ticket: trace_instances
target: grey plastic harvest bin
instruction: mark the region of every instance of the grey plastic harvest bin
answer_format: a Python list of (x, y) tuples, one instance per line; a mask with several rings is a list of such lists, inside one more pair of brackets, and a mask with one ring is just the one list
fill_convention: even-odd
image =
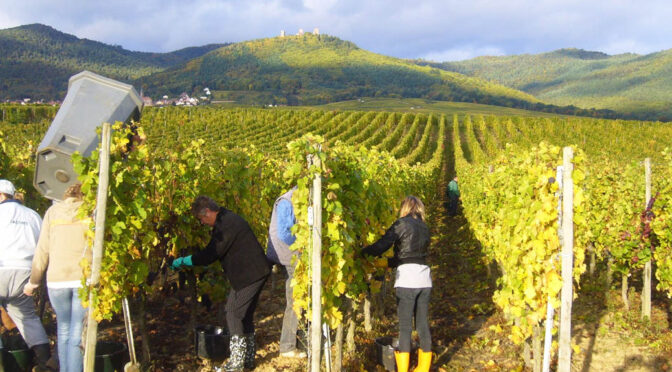
[(84, 71), (69, 78), (68, 91), (64, 101), (38, 148), (34, 181), (34, 185), (39, 192), (47, 198), (54, 200), (61, 200), (64, 192), (69, 186), (77, 181), (77, 175), (74, 171), (71, 161), (71, 156), (76, 150), (84, 156), (89, 156), (96, 148), (100, 140), (96, 132), (96, 128), (107, 122), (112, 124), (117, 121), (126, 122), (139, 119), (144, 102), (132, 86), (86, 71)]

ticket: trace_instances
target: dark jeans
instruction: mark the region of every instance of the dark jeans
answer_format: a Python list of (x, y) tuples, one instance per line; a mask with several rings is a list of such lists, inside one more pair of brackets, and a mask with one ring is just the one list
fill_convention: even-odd
[(267, 276), (252, 284), (237, 291), (232, 289), (228, 296), (226, 306), (226, 320), (230, 335), (237, 335), (241, 336), (250, 333), (254, 333), (254, 328), (253, 317), (258, 301), (260, 293), (268, 277)]
[(397, 287), (396, 292), (398, 309), (399, 327), (399, 343), (398, 350), (401, 352), (411, 352), (411, 337), (413, 320), (415, 317), (415, 323), (419, 338), (421, 349), (426, 352), (431, 351), (431, 336), (428, 319), (428, 308), (431, 291), (431, 288), (405, 288)]
[(450, 196), (449, 200), (448, 211), (450, 216), (456, 216), (458, 207), (459, 198), (455, 196)]
[(292, 351), (296, 349), (296, 336), (298, 328), (298, 319), (297, 315), (293, 309), (293, 288), (291, 285), (294, 273), (294, 267), (290, 265), (288, 266), (283, 266), (287, 276), (286, 283), (286, 306), (284, 314), (279, 348), (280, 353)]

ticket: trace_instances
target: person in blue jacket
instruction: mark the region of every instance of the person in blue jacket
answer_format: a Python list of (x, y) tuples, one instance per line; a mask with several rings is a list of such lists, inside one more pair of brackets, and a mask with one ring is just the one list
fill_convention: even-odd
[(267, 258), (271, 263), (281, 265), (287, 277), (285, 285), (286, 305), (284, 314), (279, 348), (280, 356), (287, 357), (302, 358), (306, 358), (306, 353), (302, 351), (298, 351), (296, 345), (296, 336), (298, 328), (298, 319), (297, 315), (293, 309), (293, 288), (291, 283), (293, 278), (296, 264), (296, 259), (292, 259), (297, 253), (289, 248), (297, 238), (291, 233), (291, 228), (296, 222), (292, 201), (292, 195), (297, 188), (295, 187), (282, 195), (275, 201), (269, 226), (269, 232), (267, 248)]

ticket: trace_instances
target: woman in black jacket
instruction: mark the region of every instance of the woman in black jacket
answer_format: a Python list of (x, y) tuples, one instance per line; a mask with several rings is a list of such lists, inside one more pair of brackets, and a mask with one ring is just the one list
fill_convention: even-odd
[(414, 196), (409, 196), (402, 202), (399, 217), (379, 240), (364, 249), (362, 253), (366, 255), (379, 256), (394, 245), (394, 257), (388, 260), (388, 266), (396, 268), (395, 287), (398, 307), (399, 329), (399, 344), (395, 356), (398, 372), (408, 372), (411, 343), (412, 323), (415, 316), (416, 326), (420, 341), (420, 349), (418, 353), (418, 365), (414, 372), (424, 372), (429, 371), (432, 356), (431, 347), (431, 336), (428, 319), (428, 307), (432, 285), (430, 268), (426, 263), (426, 258), (430, 241), (430, 233), (425, 221), (425, 208), (421, 200)]

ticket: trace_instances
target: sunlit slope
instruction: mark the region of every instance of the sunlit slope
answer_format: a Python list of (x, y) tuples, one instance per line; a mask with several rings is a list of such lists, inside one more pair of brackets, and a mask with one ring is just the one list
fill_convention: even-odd
[(215, 93), (215, 99), (225, 100), (234, 97), (238, 100), (247, 100), (251, 103), (309, 104), (325, 103), (367, 96), (430, 98), (436, 100), (473, 102), (518, 107), (529, 105), (539, 101), (530, 95), (507, 87), (436, 68), (419, 66), (411, 62), (366, 51), (349, 42), (325, 35), (305, 35), (269, 38), (234, 44), (218, 49), (178, 67), (142, 78), (138, 81), (151, 94), (164, 93), (177, 94), (207, 87)]

